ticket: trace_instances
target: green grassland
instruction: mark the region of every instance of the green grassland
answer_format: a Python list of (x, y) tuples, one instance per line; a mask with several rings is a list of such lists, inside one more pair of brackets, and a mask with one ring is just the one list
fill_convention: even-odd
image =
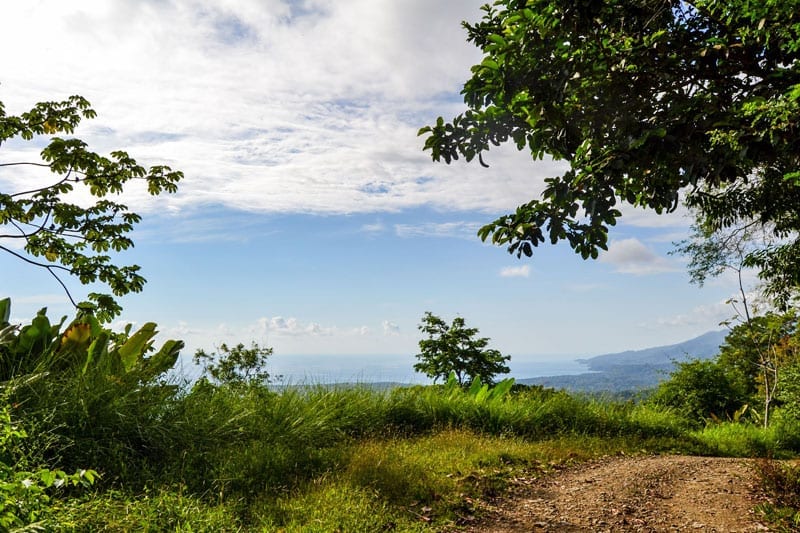
[(22, 463), (72, 472), (90, 466), (100, 474), (92, 486), (56, 490), (36, 521), (61, 531), (419, 531), (467, 524), (482, 512), (481, 502), (502, 495), (517, 476), (538, 476), (562, 465), (610, 454), (677, 453), (790, 456), (800, 447), (795, 426), (777, 423), (767, 431), (750, 424), (726, 422), (695, 429), (674, 413), (643, 404), (586, 399), (540, 388), (522, 388), (496, 396), (448, 385), (376, 391), (367, 387), (338, 388), (316, 387), (272, 391), (261, 385), (227, 386), (200, 381), (146, 408), (94, 413), (82, 411), (77, 398), (65, 398), (59, 405), (13, 416), (25, 407), (11, 408), (13, 424), (28, 431), (12, 448)]
[[(735, 420), (692, 420), (676, 409), (643, 399), (627, 401), (577, 395), (536, 386), (520, 386), (507, 379), (491, 387), (476, 381), (466, 389), (452, 379), (443, 385), (378, 389), (367, 385), (271, 387), (268, 382), (233, 373), (223, 381), (205, 377), (190, 383), (165, 377), (181, 345), (167, 343), (158, 351), (151, 345), (153, 329), (146, 325), (139, 331), (112, 334), (87, 318), (67, 326), (50, 324), (43, 313), (28, 326), (0, 334), (2, 405), (0, 423), (0, 529), (12, 531), (419, 531), (454, 530), (481, 517), (487, 503), (508, 493), (518, 478), (535, 478), (564, 465), (612, 454), (679, 453), (790, 458), (800, 451), (800, 423), (777, 409), (767, 430), (743, 416)], [(774, 467), (765, 478), (777, 494), (789, 494), (798, 477), (795, 470)], [(794, 502), (777, 499), (762, 511), (789, 524), (796, 516)]]

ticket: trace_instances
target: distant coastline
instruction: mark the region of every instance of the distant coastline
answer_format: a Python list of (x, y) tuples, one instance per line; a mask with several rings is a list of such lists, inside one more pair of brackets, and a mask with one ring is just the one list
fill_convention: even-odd
[[(284, 355), (276, 354), (269, 361), (270, 372), (274, 375), (282, 375), (284, 382), (296, 384), (341, 383), (379, 383), (386, 382), (416, 384), (426, 384), (431, 382), (427, 377), (414, 371), (413, 366), (417, 361), (413, 355)], [(513, 355), (509, 365), (512, 373), (503, 377), (513, 377), (517, 380), (560, 375), (575, 375), (590, 372), (585, 363), (578, 362), (578, 355)]]
[[(726, 334), (725, 330), (710, 332), (678, 344), (587, 357), (575, 354), (555, 354), (513, 355), (509, 364), (511, 371), (506, 377), (512, 377), (519, 383), (541, 385), (575, 391), (598, 392), (634, 391), (653, 387), (668, 376), (675, 362), (696, 358), (705, 359), (715, 356)], [(383, 383), (406, 384), (429, 384), (432, 380), (412, 370), (417, 358), (412, 355), (287, 355), (277, 354), (270, 359), (270, 371), (273, 376), (282, 376), (280, 383), (286, 384)]]

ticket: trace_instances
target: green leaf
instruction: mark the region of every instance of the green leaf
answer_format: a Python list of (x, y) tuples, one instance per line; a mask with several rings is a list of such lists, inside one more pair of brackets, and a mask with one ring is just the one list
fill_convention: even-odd
[(57, 477), (56, 472), (49, 470), (42, 470), (37, 474), (45, 487), (51, 487), (55, 481)]
[(180, 350), (184, 348), (184, 344), (182, 341), (168, 340), (158, 352), (144, 361), (145, 367), (143, 371), (142, 379), (147, 380), (152, 379), (173, 368), (179, 356)]
[(11, 307), (11, 302), (10, 298), (0, 299), (0, 326), (4, 325), (9, 323)]
[(496, 400), (500, 399), (504, 397), (509, 393), (513, 386), (515, 382), (514, 378), (508, 378), (501, 381), (494, 386), (491, 392), (489, 400)]
[(501, 36), (497, 34), (490, 34), (487, 39), (500, 46), (505, 47), (507, 46), (507, 43), (505, 39)]
[(82, 374), (85, 376), (89, 368), (101, 362), (106, 363), (109, 357), (108, 348), (109, 335), (106, 333), (102, 333), (95, 337), (88, 349), (84, 365), (82, 369)]
[(492, 70), (497, 70), (499, 69), (499, 65), (496, 61), (492, 59), (487, 57), (481, 62), (481, 66)]
[(156, 323), (149, 322), (145, 324), (126, 341), (118, 350), (119, 356), (125, 372), (130, 372), (136, 364), (140, 362), (144, 359), (144, 355), (150, 347), (152, 339), (156, 334)]

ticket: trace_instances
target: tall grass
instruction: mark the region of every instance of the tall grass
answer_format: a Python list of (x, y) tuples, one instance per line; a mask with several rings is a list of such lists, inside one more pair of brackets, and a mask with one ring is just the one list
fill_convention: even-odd
[(533, 389), (489, 399), (448, 387), (415, 387), (381, 391), (366, 387), (295, 387), (276, 392), (262, 386), (231, 387), (216, 386), (202, 380), (183, 393), (164, 398), (164, 384), (107, 404), (87, 406), (85, 401), (60, 389), (59, 399), (51, 407), (39, 406), (52, 420), (60, 448), (50, 443), (63, 463), (90, 464), (105, 473), (104, 479), (144, 488), (150, 479), (158, 479), (183, 486), (196, 493), (233, 495), (267, 491), (279, 494), (339, 464), (341, 447), (359, 439), (423, 435), (451, 428), (463, 428), (480, 434), (515, 436), (535, 441), (567, 435), (674, 439), (686, 434), (686, 424), (670, 412), (631, 403), (615, 403), (538, 389)]
[(402, 431), (413, 433), (444, 427), (462, 427), (491, 434), (511, 434), (533, 439), (551, 438), (563, 434), (579, 434), (601, 436), (635, 435), (641, 437), (678, 436), (687, 430), (687, 424), (681, 418), (667, 411), (659, 411), (649, 406), (604, 401), (593, 398), (581, 398), (564, 393), (535, 388), (491, 401), (481, 401), (461, 391), (456, 392), (434, 387), (418, 387), (396, 390), (389, 398), (387, 421)]
[(773, 417), (771, 425), (766, 429), (759, 425), (748, 423), (741, 423), (729, 422), (709, 424), (704, 428), (690, 433), (691, 437), (704, 446), (709, 454), (722, 456), (743, 457), (793, 457), (800, 449), (800, 423), (794, 419), (786, 417), (778, 409)]
[[(724, 442), (742, 442), (741, 433), (724, 439), (720, 429), (691, 433), (687, 422), (673, 412), (631, 402), (616, 402), (533, 388), (497, 395), (447, 386), (412, 387), (381, 391), (368, 387), (297, 386), (275, 391), (260, 385), (214, 385), (204, 380), (182, 389), (157, 382), (105, 404), (58, 387), (61, 395), (50, 399), (44, 393), (26, 406), (40, 424), (49, 419), (48, 437), (43, 439), (50, 457), (96, 468), (102, 475), (99, 495), (64, 509), (77, 530), (99, 530), (105, 514), (129, 513), (129, 521), (119, 521), (118, 531), (140, 521), (155, 520), (169, 529), (203, 531), (225, 522), (227, 530), (258, 528), (292, 531), (373, 530), (378, 526), (412, 530), (427, 522), (456, 523), (480, 512), (474, 501), (505, 491), (515, 476), (540, 474), (552, 462), (560, 463), (621, 451), (694, 451), (736, 454), (749, 449), (724, 448)], [(161, 498), (130, 503), (147, 494)], [(171, 502), (166, 508), (157, 501)]]

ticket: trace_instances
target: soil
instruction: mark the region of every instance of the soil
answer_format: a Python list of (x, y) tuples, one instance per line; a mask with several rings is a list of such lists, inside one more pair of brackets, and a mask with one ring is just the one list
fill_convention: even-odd
[(770, 531), (759, 520), (752, 508), (761, 500), (753, 461), (738, 459), (680, 456), (650, 456), (638, 457), (620, 456), (607, 458), (556, 471), (543, 477), (517, 480), (511, 497), (492, 503), (483, 518), (461, 531), (488, 533), (511, 532), (663, 532), (686, 531), (711, 532), (739, 532)]

